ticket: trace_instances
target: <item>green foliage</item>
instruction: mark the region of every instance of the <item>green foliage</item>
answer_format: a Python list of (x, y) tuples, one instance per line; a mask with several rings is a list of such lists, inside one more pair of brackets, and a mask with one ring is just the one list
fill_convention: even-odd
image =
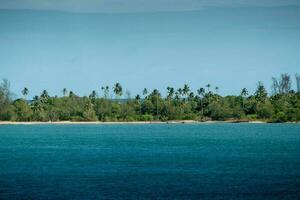
[(214, 120), (224, 120), (230, 118), (230, 110), (228, 105), (226, 104), (228, 103), (224, 103), (216, 102), (217, 101), (213, 102), (208, 106), (207, 115), (209, 116)]
[[(250, 95), (246, 88), (242, 88), (240, 96), (220, 96), (218, 93), (219, 87), (213, 87), (216, 92), (210, 91), (211, 85), (206, 85), (207, 91), (201, 86), (196, 93), (191, 91), (190, 87), (186, 84), (181, 88), (176, 89), (172, 87), (167, 87), (167, 93), (164, 98), (156, 88), (149, 93), (145, 87), (141, 95), (136, 95), (135, 99), (121, 99), (123, 92), (121, 84), (117, 83), (112, 87), (117, 99), (109, 99), (109, 86), (102, 86), (103, 97), (98, 97), (96, 90), (92, 91), (88, 97), (79, 97), (71, 90), (67, 96), (67, 89), (63, 88), (63, 97), (51, 97), (45, 89), (40, 96), (35, 96), (33, 101), (28, 102), (24, 99), (20, 99), (12, 101), (11, 93), (9, 89), (9, 82), (5, 79), (0, 86), (0, 120), (25, 121), (131, 121), (146, 121), (159, 120), (163, 121), (172, 120), (197, 120), (201, 121), (208, 120), (261, 120), (273, 122), (300, 121), (300, 93), (295, 93), (290, 87), (289, 76), (284, 75), (278, 85), (274, 78), (274, 90), (283, 92), (279, 92), (269, 97), (263, 84), (259, 83), (254, 94)], [(25, 87), (22, 92), (25, 98), (29, 91)]]
[(13, 110), (14, 114), (13, 116), (13, 120), (18, 121), (31, 121), (32, 115), (32, 111), (30, 107), (26, 101), (22, 99), (19, 99), (13, 102)]
[(264, 119), (270, 119), (274, 113), (272, 104), (268, 101), (263, 103), (258, 103), (256, 108), (256, 112), (259, 118)]

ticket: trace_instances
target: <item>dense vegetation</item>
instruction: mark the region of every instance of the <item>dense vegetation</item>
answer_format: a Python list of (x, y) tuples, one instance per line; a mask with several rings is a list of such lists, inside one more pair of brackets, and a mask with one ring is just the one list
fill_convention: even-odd
[[(130, 98), (122, 99), (123, 91), (121, 84), (117, 83), (113, 86), (114, 99), (110, 98), (110, 86), (101, 87), (103, 97), (98, 96), (95, 90), (87, 97), (80, 97), (74, 94), (71, 90), (69, 93), (65, 87), (63, 90), (63, 97), (51, 97), (45, 89), (40, 96), (35, 96), (32, 101), (27, 101), (26, 97), (30, 91), (26, 88), (22, 89), (23, 98), (12, 101), (12, 95), (9, 89), (9, 82), (4, 80), (0, 87), (0, 120), (11, 121), (64, 121), (68, 120), (75, 121), (140, 121), (159, 120), (163, 121), (172, 120), (197, 120), (201, 121), (212, 120), (235, 120), (239, 121), (258, 120), (273, 122), (300, 121), (300, 76), (295, 74), (297, 89), (296, 91), (291, 88), (291, 78), (288, 74), (283, 74), (278, 78), (273, 78), (272, 95), (268, 95), (267, 91), (263, 84), (259, 82), (255, 93), (250, 95), (245, 87), (243, 88), (239, 96), (227, 96), (223, 97), (218, 94), (218, 87), (215, 87), (213, 92), (209, 83), (205, 88), (199, 88), (195, 93), (190, 90), (189, 86), (185, 84), (183, 87), (176, 90), (171, 87), (167, 87), (167, 96), (163, 98), (159, 91), (155, 89), (149, 93), (145, 87), (141, 95), (137, 95), (134, 99)], [(127, 97), (131, 96), (127, 93)]]

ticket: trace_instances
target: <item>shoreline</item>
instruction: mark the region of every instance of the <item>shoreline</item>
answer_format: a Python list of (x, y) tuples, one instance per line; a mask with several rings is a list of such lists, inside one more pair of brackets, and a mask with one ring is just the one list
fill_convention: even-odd
[[(88, 122), (74, 121), (58, 121), (38, 122), (24, 122), (4, 121), (0, 121), (0, 125), (74, 125), (78, 124), (87, 125), (108, 125), (131, 124), (208, 124), (229, 123), (239, 123), (260, 124), (265, 124), (269, 122), (262, 121), (256, 120), (258, 121), (240, 121), (236, 120), (220, 121), (205, 121), (183, 120), (173, 120), (171, 121), (131, 121), (125, 122), (127, 121), (121, 122), (112, 122), (92, 121)], [(300, 122), (282, 122), (285, 123), (293, 123), (297, 124)]]

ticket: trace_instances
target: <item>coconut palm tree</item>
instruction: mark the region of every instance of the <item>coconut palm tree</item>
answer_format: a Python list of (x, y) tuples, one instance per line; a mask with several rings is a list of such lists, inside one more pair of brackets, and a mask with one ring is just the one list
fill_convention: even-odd
[(203, 97), (205, 92), (205, 89), (201, 87), (201, 88), (198, 89), (197, 92), (199, 95)]
[(106, 98), (108, 98), (109, 94), (109, 86), (105, 86), (104, 93)]
[(241, 95), (242, 99), (242, 104), (244, 110), (244, 96), (245, 98), (248, 94), (248, 92), (246, 88), (243, 88), (240, 95)]
[(69, 94), (70, 99), (71, 98), (75, 97), (75, 95), (73, 91), (70, 91)]
[(89, 98), (94, 100), (96, 98), (97, 94), (95, 90), (93, 90), (91, 94), (90, 93)]
[(241, 96), (244, 97), (246, 97), (248, 94), (248, 90), (245, 88), (243, 88), (241, 92)]
[(152, 93), (152, 95), (156, 97), (156, 114), (158, 117), (158, 99), (160, 95), (159, 91), (157, 90), (159, 89), (154, 89)]
[(114, 87), (114, 92), (117, 98), (122, 96), (122, 87), (120, 83), (116, 83)]
[(25, 87), (22, 91), (22, 93), (24, 97), (25, 101), (26, 100), (26, 96), (27, 96), (29, 92), (28, 88)]
[(208, 84), (206, 86), (208, 91), (208, 95), (209, 103), (210, 105), (210, 90), (209, 90), (211, 86), (212, 85)]
[(38, 101), (39, 100), (39, 96), (34, 96), (33, 99), (33, 101)]
[(211, 86), (212, 85), (208, 84), (206, 86), (209, 94), (210, 91), (211, 90), (209, 90)]
[(216, 94), (218, 94), (219, 87), (217, 86), (216, 85), (215, 90)]
[(145, 97), (148, 93), (148, 92), (147, 88), (144, 88), (143, 90), (143, 94)]
[(182, 97), (183, 94), (183, 90), (180, 88), (177, 90), (180, 97)]
[(67, 90), (66, 88), (63, 88), (62, 93), (63, 91), (63, 96), (66, 96), (68, 91)]
[(191, 100), (193, 100), (195, 96), (193, 92), (190, 92), (188, 95), (188, 99)]
[(262, 82), (258, 82), (256, 92), (255, 90), (255, 95), (254, 95), (257, 101), (262, 102), (264, 102), (266, 100), (267, 96), (267, 92)]
[(139, 107), (139, 114), (143, 113), (141, 111), (141, 97), (138, 93), (135, 97), (135, 101), (138, 103)]
[(173, 87), (167, 87), (167, 89), (168, 93), (167, 98), (170, 99), (173, 97), (175, 91)]
[(47, 90), (43, 90), (43, 93), (42, 91), (41, 97), (45, 99), (49, 98), (49, 96)]
[(203, 114), (203, 98), (205, 93), (205, 89), (201, 87), (201, 88), (198, 89), (197, 92), (199, 95), (199, 96), (203, 96), (202, 97), (200, 100), (201, 106), (202, 116)]
[(135, 96), (135, 100), (140, 101), (141, 99), (140, 95), (138, 94)]
[(190, 91), (190, 89), (188, 85), (186, 84), (184, 84), (182, 91), (183, 94), (186, 98), (187, 96)]
[(101, 89), (103, 92), (105, 100), (106, 99), (108, 98), (109, 94), (109, 86), (102, 86)]
[(244, 97), (246, 97), (248, 94), (248, 90), (245, 88), (243, 88), (241, 92), (241, 96)]

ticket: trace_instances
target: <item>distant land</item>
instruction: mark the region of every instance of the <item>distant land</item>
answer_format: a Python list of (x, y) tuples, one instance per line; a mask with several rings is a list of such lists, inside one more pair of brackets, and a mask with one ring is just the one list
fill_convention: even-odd
[[(236, 96), (231, 95), (227, 96), (222, 96), (218, 94), (219, 86), (213, 87), (209, 84), (199, 88), (195, 92), (190, 89), (189, 85), (185, 84), (182, 88), (167, 87), (167, 96), (163, 97), (158, 89), (150, 91), (146, 88), (139, 94), (137, 94), (133, 99), (128, 91), (124, 94), (121, 83), (116, 83), (113, 87), (105, 86), (101, 88), (101, 97), (94, 89), (89, 96), (81, 97), (63, 87), (61, 97), (56, 96), (52, 97), (48, 94), (47, 90), (42, 91), (41, 95), (35, 96), (33, 100), (26, 100), (29, 93), (29, 89), (25, 87), (22, 91), (23, 98), (13, 100), (8, 81), (4, 80), (0, 87), (0, 119), (4, 124), (8, 121), (13, 122), (56, 122), (64, 124), (75, 122), (135, 122), (139, 123), (160, 122), (187, 123), (213, 121), (242, 122), (256, 121), (267, 122), (300, 122), (300, 78), (299, 74), (295, 74), (295, 78), (297, 87), (294, 91), (292, 87), (292, 77), (286, 73), (277, 78), (273, 76), (272, 81), (272, 92), (268, 93), (262, 82), (258, 82), (256, 90), (254, 94), (250, 94), (246, 88), (242, 88), (240, 95)], [(114, 95), (114, 99), (110, 98)]]

